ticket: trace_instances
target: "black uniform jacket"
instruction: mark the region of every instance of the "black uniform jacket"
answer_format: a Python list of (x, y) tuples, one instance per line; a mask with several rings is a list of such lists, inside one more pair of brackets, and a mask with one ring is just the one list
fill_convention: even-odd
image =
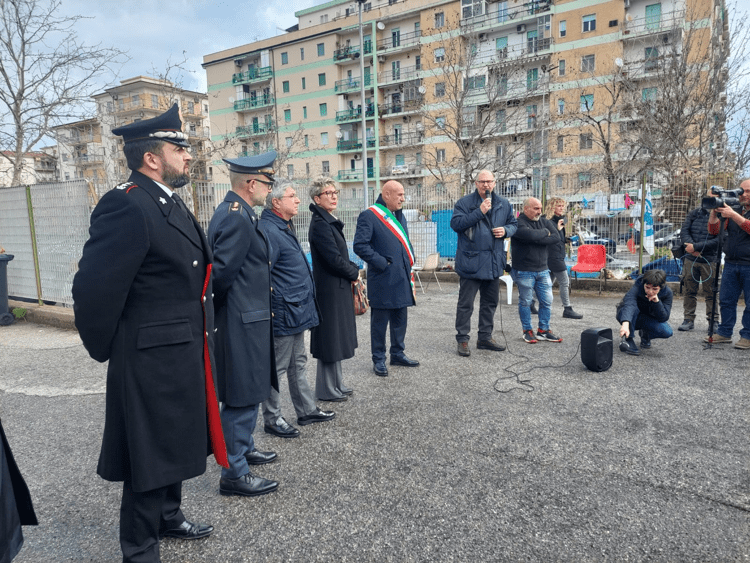
[(258, 227), (258, 219), (251, 206), (231, 190), (216, 210), (208, 228), (208, 237), (214, 256), (213, 276), (217, 327), (216, 340), (219, 400), (233, 407), (243, 407), (261, 403), (269, 397), (272, 384), (278, 391), (271, 311), (271, 281), (268, 243), (263, 233)]
[(316, 204), (311, 204), (312, 217), (309, 229), (309, 239), (313, 269), (313, 275), (320, 312), (320, 324), (311, 330), (311, 353), (313, 357), (328, 363), (332, 363), (353, 357), (358, 344), (351, 283), (359, 277), (359, 269), (349, 258), (348, 248), (343, 233), (344, 223)]
[(207, 416), (213, 416), (213, 408), (207, 410), (204, 344), (212, 353), (214, 316), (210, 280), (204, 288), (208, 267), (211, 263), (211, 252), (202, 230), (191, 214), (189, 218), (156, 183), (139, 172), (133, 172), (128, 182), (105, 194), (92, 212), (90, 232), (73, 284), (75, 322), (84, 345), (92, 357), (101, 362), (109, 360), (107, 382), (105, 428), (97, 472), (102, 478), (112, 481), (130, 480), (136, 492), (148, 491), (202, 474), (206, 468), (206, 454), (210, 451)]

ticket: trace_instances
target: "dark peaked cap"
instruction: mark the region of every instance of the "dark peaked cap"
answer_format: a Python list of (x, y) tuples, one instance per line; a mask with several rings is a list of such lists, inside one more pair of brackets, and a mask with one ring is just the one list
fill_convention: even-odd
[(263, 175), (267, 177), (271, 182), (275, 181), (274, 174), (276, 173), (272, 167), (273, 163), (277, 157), (277, 151), (272, 151), (253, 157), (240, 157), (233, 159), (223, 159), (228, 165), (230, 172), (241, 174)]
[(146, 120), (139, 121), (111, 130), (114, 135), (122, 136), (125, 143), (143, 140), (155, 140), (168, 142), (181, 147), (189, 148), (188, 135), (182, 132), (182, 123), (180, 117), (178, 104), (176, 102), (168, 111), (156, 117)]

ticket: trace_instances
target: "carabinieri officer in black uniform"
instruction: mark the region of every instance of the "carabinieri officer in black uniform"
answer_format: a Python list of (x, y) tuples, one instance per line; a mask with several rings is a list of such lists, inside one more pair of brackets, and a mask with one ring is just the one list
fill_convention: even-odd
[(137, 122), (112, 130), (124, 138), (127, 163), (132, 172), (129, 180), (104, 195), (92, 213), (90, 232), (73, 284), (75, 322), (82, 340), (91, 357), (100, 362), (109, 360), (104, 435), (97, 471), (104, 480), (124, 482), (120, 518), (120, 540), (125, 562), (158, 562), (160, 537), (194, 539), (209, 536), (213, 527), (189, 522), (180, 510), (182, 481), (205, 473), (207, 455), (213, 452), (219, 465), (228, 465), (211, 366), (213, 342), (212, 255), (203, 231), (174, 190), (189, 183), (189, 147), (176, 103), (169, 111), (152, 119)]

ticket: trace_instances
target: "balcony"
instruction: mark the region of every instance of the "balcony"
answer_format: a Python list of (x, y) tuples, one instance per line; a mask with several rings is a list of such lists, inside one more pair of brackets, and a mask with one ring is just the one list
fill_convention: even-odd
[(378, 51), (394, 49), (395, 50), (419, 45), (422, 32), (420, 30), (403, 34), (391, 35), (391, 37), (381, 40), (377, 42), (377, 49)]
[(380, 175), (381, 179), (392, 178), (396, 178), (419, 177), (423, 176), (423, 172), (422, 165), (417, 163), (406, 164), (394, 165), (390, 167), (382, 168), (380, 171)]
[(236, 127), (236, 137), (249, 137), (269, 134), (273, 132), (274, 128), (273, 122), (272, 121), (268, 123), (262, 123)]
[[(357, 181), (362, 182), (363, 180), (363, 174), (362, 170), (340, 170), (337, 175), (336, 180), (340, 182), (353, 182)], [(374, 168), (367, 168), (367, 179), (374, 178)]]
[(635, 39), (650, 35), (670, 32), (680, 28), (684, 19), (684, 11), (674, 11), (658, 15), (635, 18), (630, 21), (624, 21), (621, 25), (623, 40)]
[(424, 100), (420, 97), (419, 98), (396, 103), (384, 104), (379, 105), (379, 114), (381, 118), (398, 114), (406, 114), (419, 112), (424, 104)]
[(498, 4), (489, 4), (494, 8), (485, 14), (469, 15), (465, 11), (460, 23), (461, 28), (463, 33), (469, 30), (475, 31), (511, 25), (519, 25), (531, 19), (535, 19), (538, 15), (549, 11), (551, 2), (547, 0), (529, 2), (516, 7), (500, 9)]
[(197, 139), (195, 138), (205, 139), (210, 138), (210, 127), (191, 127), (185, 131), (188, 135), (190, 139)]
[(232, 79), (232, 84), (242, 84), (270, 80), (273, 76), (272, 67), (269, 66), (265, 67), (255, 67), (243, 72), (233, 74)]
[(479, 53), (471, 62), (471, 67), (486, 66), (500, 66), (507, 64), (515, 63), (526, 59), (533, 60), (534, 57), (545, 58), (550, 56), (553, 43), (553, 37), (546, 38), (527, 40), (523, 44), (507, 47), (486, 53)]
[[(360, 77), (353, 77), (340, 80), (335, 83), (335, 93), (359, 92), (361, 88), (361, 81)], [(372, 87), (372, 81), (371, 76), (365, 76), (365, 88)]]
[(385, 149), (391, 147), (400, 147), (405, 146), (418, 145), (422, 143), (424, 136), (423, 132), (417, 131), (418, 132), (395, 133), (394, 134), (381, 136), (380, 141), (380, 148)]
[[(358, 151), (362, 151), (362, 143), (360, 139), (353, 139), (351, 140), (339, 140), (337, 143), (337, 149), (339, 152)], [(375, 148), (375, 139), (369, 138), (366, 142), (368, 148)]]
[(421, 69), (421, 66), (415, 66), (404, 68), (399, 68), (381, 72), (378, 76), (379, 84), (382, 87), (390, 83), (413, 80), (418, 78), (418, 73)]
[[(344, 122), (357, 120), (362, 118), (362, 111), (361, 106), (357, 108), (352, 108), (347, 110), (336, 112), (336, 122)], [(375, 108), (373, 104), (369, 104), (367, 108), (366, 113), (366, 117), (370, 118), (374, 117), (375, 113)]]
[(275, 100), (274, 96), (261, 96), (263, 97), (252, 98), (248, 98), (240, 100), (236, 100), (234, 103), (234, 111), (247, 111), (262, 108), (274, 104)]
[[(336, 63), (344, 63), (356, 61), (360, 55), (360, 45), (348, 46), (335, 50), (333, 56), (333, 61)], [(366, 55), (372, 53), (372, 41), (367, 41), (364, 43), (365, 47), (364, 54)]]
[(73, 159), (74, 164), (84, 166), (90, 164), (102, 163), (104, 159), (102, 155), (89, 154), (91, 155), (83, 155), (75, 157)]

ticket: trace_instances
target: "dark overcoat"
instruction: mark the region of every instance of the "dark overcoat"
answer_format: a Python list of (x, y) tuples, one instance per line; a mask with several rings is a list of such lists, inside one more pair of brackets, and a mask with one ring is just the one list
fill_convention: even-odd
[(258, 226), (258, 219), (251, 206), (235, 192), (230, 191), (216, 210), (208, 228), (208, 239), (213, 252), (213, 281), (217, 331), (215, 341), (219, 400), (233, 407), (244, 407), (261, 403), (270, 396), (271, 386), (278, 388), (276, 371), (271, 310), (271, 280), (268, 242)]
[(349, 258), (348, 250), (344, 236), (344, 223), (319, 206), (311, 203), (312, 218), (310, 223), (308, 240), (310, 245), (313, 269), (313, 275), (320, 312), (320, 324), (311, 330), (311, 353), (313, 357), (327, 363), (332, 363), (353, 357), (358, 344), (351, 283), (358, 278), (359, 269)]
[[(368, 298), (372, 308), (397, 309), (414, 305), (415, 301), (411, 283), (411, 266), (408, 252), (399, 240), (369, 208), (359, 214), (353, 245), (354, 252), (368, 264), (367, 278), (368, 286)], [(407, 222), (401, 210), (397, 210), (394, 214), (408, 236)], [(380, 195), (376, 203), (386, 205)]]
[(639, 314), (650, 316), (658, 322), (667, 322), (670, 317), (673, 299), (673, 291), (665, 284), (660, 290), (658, 294), (659, 301), (654, 303), (648, 300), (645, 292), (643, 276), (639, 276), (634, 282), (631, 288), (625, 295), (617, 308), (616, 319), (621, 325), (625, 320), (630, 323), (631, 336)]
[[(482, 280), (496, 279), (503, 275), (506, 262), (505, 240), (513, 236), (517, 228), (517, 222), (511, 205), (507, 199), (491, 191), (491, 208), (486, 215), (480, 209), (483, 199), (477, 190), (463, 197), (456, 202), (450, 224), (451, 228), (458, 234), (455, 268), (458, 275), (463, 278)], [(492, 232), (492, 228), (505, 227), (505, 236), (497, 239)]]
[(565, 262), (566, 248), (566, 231), (564, 225), (563, 228), (558, 230), (557, 225), (563, 216), (554, 215), (550, 220), (551, 223), (555, 228), (559, 240), (556, 240), (554, 244), (548, 246), (548, 269), (552, 272), (560, 272), (568, 270)]
[(148, 491), (205, 473), (209, 442), (204, 361), (204, 336), (210, 354), (213, 343), (214, 315), (210, 280), (204, 285), (212, 256), (204, 233), (192, 215), (187, 216), (164, 190), (143, 174), (133, 171), (129, 181), (104, 195), (91, 215), (90, 237), (85, 245), (73, 286), (75, 322), (82, 340), (91, 357), (100, 362), (109, 360), (104, 434), (97, 472), (102, 478), (112, 481), (130, 480), (136, 492)]

